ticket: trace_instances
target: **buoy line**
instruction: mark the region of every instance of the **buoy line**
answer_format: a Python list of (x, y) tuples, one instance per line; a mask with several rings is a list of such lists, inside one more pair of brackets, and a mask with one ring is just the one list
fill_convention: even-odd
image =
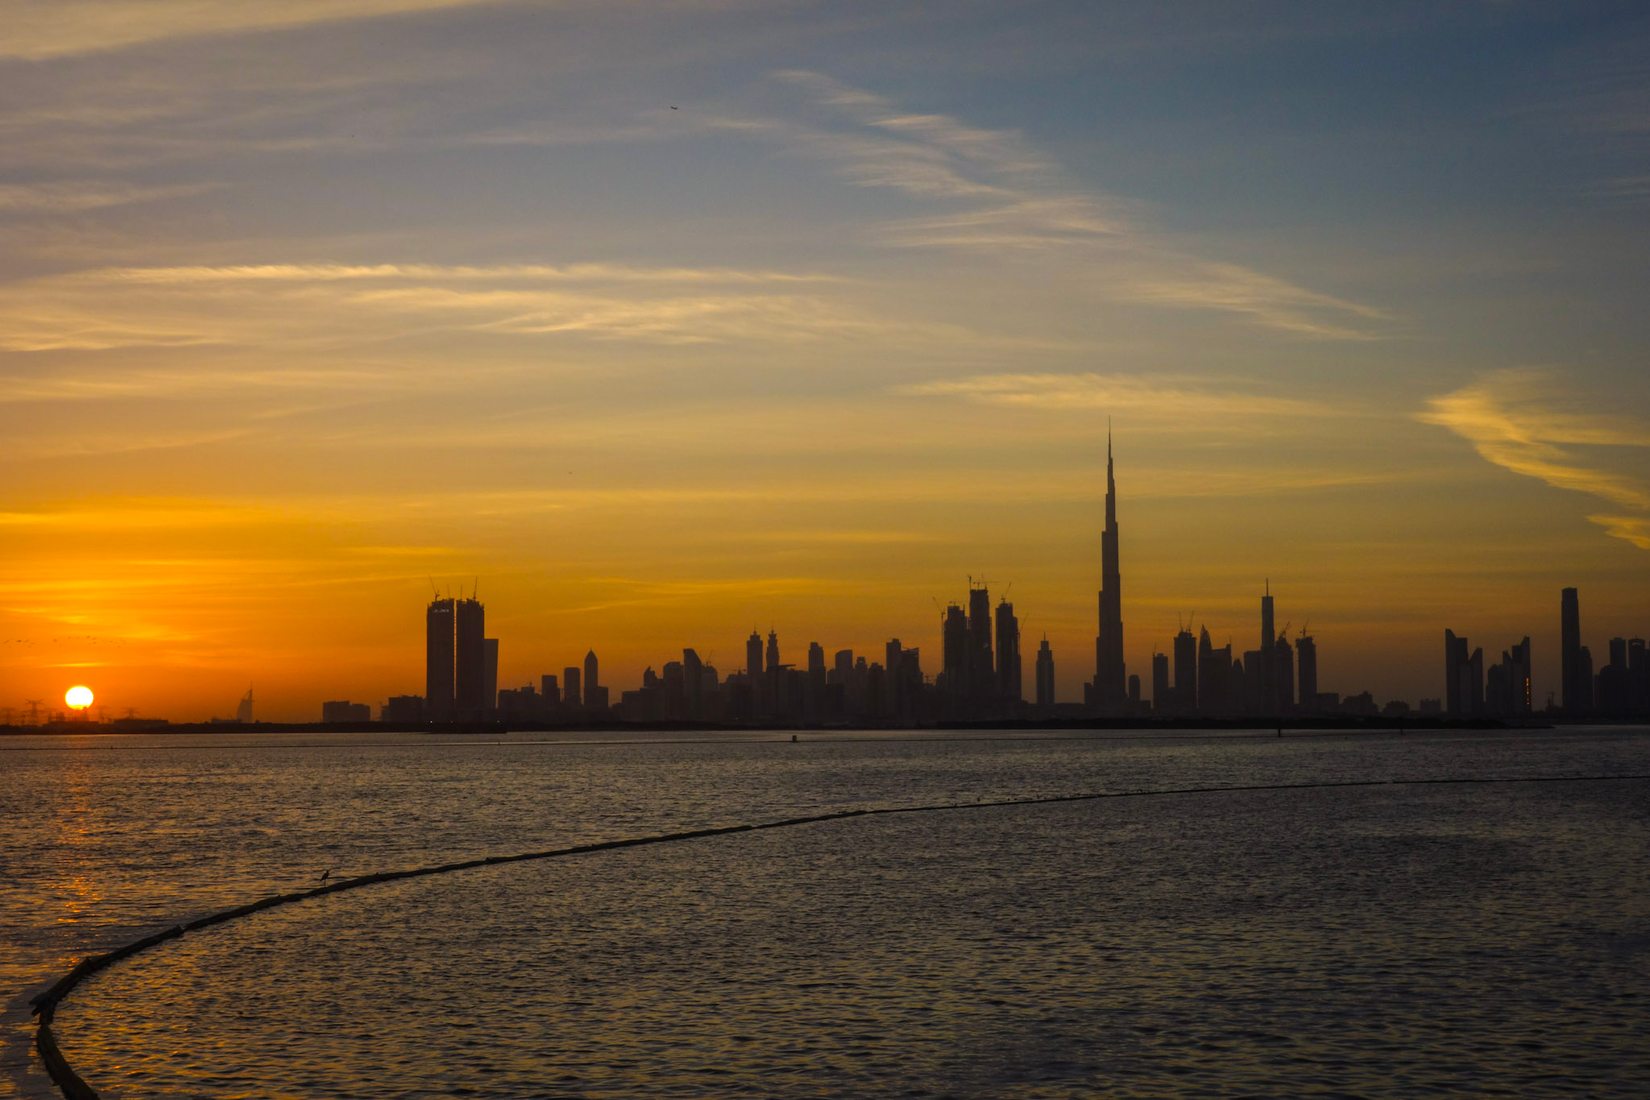
[(1138, 798), (1231, 793), (1421, 786), (1646, 781), (1650, 774), (1617, 774), (1516, 777), (1458, 777), (1330, 781), (1144, 789), (890, 807), (849, 809), (773, 820), (588, 843), (549, 850), (479, 858), (339, 880), (314, 889), (278, 894), (175, 925), (104, 953), (84, 958), (43, 993), (31, 999), (32, 1014), (37, 1017), (36, 1048), (50, 1077), (67, 1100), (100, 1100), (100, 1095), (67, 1062), (50, 1028), (61, 1001), (87, 979), (114, 964), (169, 941), (269, 909), (372, 885), (510, 863), (550, 859), (748, 832), (771, 830), (854, 818)]

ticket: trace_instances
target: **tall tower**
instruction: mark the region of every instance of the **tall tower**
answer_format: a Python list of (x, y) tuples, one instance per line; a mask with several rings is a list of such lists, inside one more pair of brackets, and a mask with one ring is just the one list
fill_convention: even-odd
[(747, 676), (753, 685), (760, 683), (763, 673), (763, 643), (760, 635), (754, 628), (746, 642), (746, 668)]
[(455, 600), (456, 638), (455, 684), (454, 695), (457, 719), (474, 722), (484, 717), (487, 709), (484, 607), (476, 598), (472, 597)]
[(428, 605), (426, 617), (427, 636), (425, 697), (426, 701), (426, 713), (432, 721), (451, 721), (454, 716), (455, 690), (454, 676), (455, 662), (455, 599), (438, 597)]
[(1305, 632), (1304, 627), (1296, 643), (1296, 657), (1299, 671), (1297, 682), (1300, 709), (1309, 713), (1314, 712), (1317, 706), (1318, 685), (1317, 672), (1317, 657), (1314, 638)]
[(584, 671), (583, 680), (584, 699), (586, 707), (596, 707), (599, 693), (599, 664), (597, 656), (591, 648), (584, 659), (583, 664)]
[(1583, 658), (1585, 651), (1582, 645), (1579, 618), (1578, 590), (1572, 586), (1561, 590), (1561, 673), (1562, 705), (1565, 713), (1572, 717), (1588, 713), (1592, 708), (1591, 661)]
[(1049, 641), (1045, 637), (1041, 642), (1036, 660), (1035, 673), (1036, 704), (1039, 710), (1051, 710), (1055, 703), (1055, 678), (1054, 660)]
[(1012, 605), (1003, 599), (996, 608), (996, 659), (1001, 698), (1012, 707), (1023, 701), (1023, 674), (1019, 643), (1019, 624)]
[(1259, 679), (1259, 697), (1262, 714), (1277, 714), (1282, 712), (1278, 688), (1279, 677), (1276, 667), (1274, 602), (1270, 594), (1268, 578), (1261, 602), (1261, 623)]
[(1116, 491), (1111, 436), (1108, 430), (1105, 525), (1102, 535), (1102, 584), (1099, 594), (1098, 634), (1096, 640), (1096, 669), (1092, 699), (1095, 706), (1103, 710), (1119, 710), (1127, 700), (1121, 610), (1118, 528), (1116, 518)]

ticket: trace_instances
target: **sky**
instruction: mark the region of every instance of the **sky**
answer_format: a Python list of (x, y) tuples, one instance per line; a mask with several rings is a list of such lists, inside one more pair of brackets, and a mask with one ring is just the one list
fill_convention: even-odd
[(0, 570), (0, 707), (89, 684), (110, 715), (225, 716), (252, 686), (261, 718), (314, 720), (324, 698), (373, 702), (423, 689), (423, 609), (434, 591), (478, 590), (501, 650), (500, 686), (532, 683), (596, 650), (616, 691), (691, 646), (725, 674), (739, 667), (747, 633), (777, 629), (786, 660), (804, 661), (808, 641), (876, 656), (893, 636), (939, 665), (939, 609), (981, 578), (1015, 604), (1029, 653), (1047, 636), (1067, 701), (1092, 673), (1107, 424), (1115, 434), (1127, 668), (1142, 675), (1184, 621), (1251, 649), (1268, 580), (1283, 623), (1317, 636), (1322, 689), (1413, 701), (1442, 694), (1442, 630), (1466, 634), (1488, 657), (1532, 635), (1537, 705), (1558, 688), (1559, 589), (1579, 586), (1585, 639), (1600, 662), (1609, 637), (1650, 632), (1650, 10), (1633, 3), (919, 3), (567, 0), (0, 0)]

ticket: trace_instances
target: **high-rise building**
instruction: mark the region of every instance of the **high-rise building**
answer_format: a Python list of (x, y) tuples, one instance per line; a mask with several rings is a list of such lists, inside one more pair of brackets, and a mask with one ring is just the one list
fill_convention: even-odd
[(967, 675), (969, 683), (968, 692), (972, 706), (978, 711), (989, 708), (995, 703), (998, 693), (992, 638), (992, 620), (988, 589), (983, 583), (976, 587), (970, 582), (969, 598), (968, 629), (969, 634)]
[(1047, 711), (1055, 705), (1055, 673), (1054, 660), (1050, 644), (1045, 636), (1041, 643), (1036, 657), (1035, 680), (1036, 704), (1039, 710)]
[(1170, 663), (1168, 655), (1154, 651), (1151, 657), (1152, 683), (1152, 706), (1157, 713), (1166, 714), (1176, 710), (1172, 687), (1170, 685)]
[(592, 648), (587, 653), (583, 662), (583, 694), (584, 702), (587, 707), (597, 707), (596, 697), (599, 693), (599, 661)]
[(1258, 671), (1260, 707), (1262, 713), (1275, 714), (1281, 711), (1275, 663), (1275, 633), (1274, 602), (1269, 590), (1268, 578), (1261, 602), (1261, 631), (1259, 652), (1260, 660), (1258, 666), (1250, 668), (1252, 673)]
[(1452, 630), (1445, 629), (1445, 715), (1452, 717), (1469, 717), (1481, 714), (1484, 708), (1484, 681), (1482, 649), (1468, 650), (1468, 638), (1454, 634)]
[(568, 708), (577, 710), (583, 706), (583, 694), (581, 688), (582, 672), (577, 666), (567, 666), (563, 671), (562, 677), (563, 701)]
[(947, 606), (944, 616), (942, 632), (942, 672), (947, 693), (954, 696), (966, 695), (968, 685), (969, 657), (969, 637), (967, 616), (960, 606), (954, 603)]
[(1592, 711), (1592, 680), (1590, 656), (1582, 645), (1579, 612), (1578, 589), (1568, 586), (1561, 592), (1561, 683), (1563, 712), (1571, 716), (1582, 716)]
[(766, 668), (770, 673), (780, 667), (781, 661), (779, 644), (776, 631), (771, 629), (767, 637), (766, 650)]
[(1121, 609), (1121, 593), (1118, 527), (1116, 517), (1116, 492), (1111, 435), (1108, 429), (1107, 454), (1107, 487), (1104, 526), (1101, 545), (1102, 582), (1098, 600), (1098, 631), (1096, 639), (1096, 669), (1091, 694), (1091, 704), (1099, 710), (1117, 711), (1127, 702)]
[(1299, 705), (1302, 710), (1309, 712), (1316, 710), (1318, 693), (1317, 656), (1314, 638), (1303, 631), (1296, 642), (1296, 657), (1298, 668), (1298, 695)]
[(1010, 707), (1016, 706), (1023, 701), (1022, 666), (1019, 646), (1020, 638), (1019, 624), (1014, 612), (1013, 605), (1004, 600), (999, 602), (995, 612), (996, 642), (996, 654), (1000, 696)]
[(459, 598), (455, 603), (456, 641), (454, 694), (456, 715), (460, 721), (476, 721), (485, 718), (490, 705), (487, 695), (485, 620), (484, 606), (476, 598)]
[(760, 634), (754, 628), (746, 642), (746, 672), (752, 683), (759, 683), (763, 676), (763, 646)]
[(1175, 636), (1172, 647), (1174, 676), (1173, 700), (1175, 709), (1182, 713), (1192, 713), (1198, 709), (1197, 640), (1190, 630), (1183, 628)]
[(483, 638), (483, 716), (492, 717), (497, 706), (499, 662), (499, 640), (495, 638)]
[(1273, 714), (1286, 714), (1292, 710), (1295, 686), (1294, 679), (1294, 655), (1292, 647), (1286, 636), (1280, 635), (1275, 640), (1272, 659), (1272, 667), (1274, 679), (1275, 703)]
[(455, 699), (455, 600), (438, 597), (428, 605), (426, 619), (427, 640), (425, 697), (427, 714), (432, 721), (444, 722), (453, 720)]
[(1232, 715), (1237, 708), (1233, 693), (1232, 658), (1231, 643), (1219, 649), (1213, 648), (1207, 626), (1200, 631), (1198, 650), (1198, 713), (1209, 715)]

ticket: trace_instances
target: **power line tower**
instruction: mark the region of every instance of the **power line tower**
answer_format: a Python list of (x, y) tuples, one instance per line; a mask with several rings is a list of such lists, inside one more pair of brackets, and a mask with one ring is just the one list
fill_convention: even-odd
[(28, 725), (33, 726), (39, 726), (39, 708), (43, 700), (37, 699), (25, 699), (28, 709)]

